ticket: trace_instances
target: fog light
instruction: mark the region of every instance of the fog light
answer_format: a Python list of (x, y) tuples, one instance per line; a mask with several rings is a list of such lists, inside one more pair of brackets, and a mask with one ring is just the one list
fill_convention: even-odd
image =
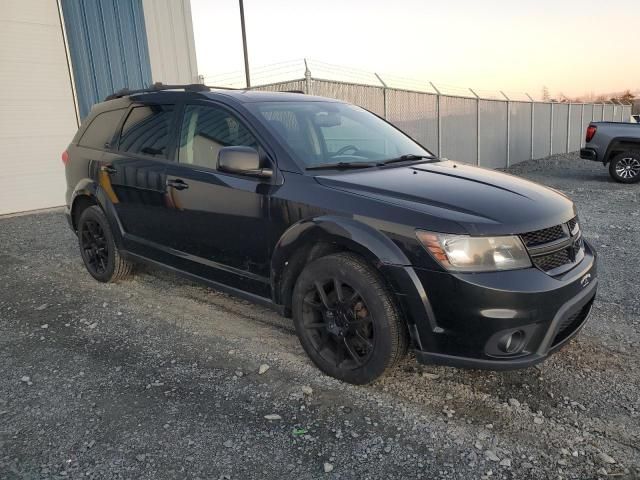
[(499, 349), (505, 353), (510, 354), (514, 354), (519, 352), (523, 349), (524, 345), (525, 336), (525, 332), (521, 330), (517, 330), (508, 334), (501, 338), (498, 344)]

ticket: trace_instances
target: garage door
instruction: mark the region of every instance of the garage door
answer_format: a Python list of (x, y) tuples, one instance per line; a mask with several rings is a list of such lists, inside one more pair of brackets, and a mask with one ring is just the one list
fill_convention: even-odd
[(65, 185), (64, 171), (60, 156), (77, 129), (75, 111), (60, 21), (56, 2), (52, 0), (3, 0), (0, 19), (0, 143), (2, 150), (0, 157), (0, 214), (24, 211), (63, 205)]

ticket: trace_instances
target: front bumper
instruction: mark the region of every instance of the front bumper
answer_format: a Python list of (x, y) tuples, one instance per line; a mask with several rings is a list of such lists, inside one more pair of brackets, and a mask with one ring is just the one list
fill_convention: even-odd
[[(461, 367), (499, 370), (522, 368), (541, 362), (564, 345), (580, 331), (586, 322), (597, 290), (596, 254), (592, 247), (585, 241), (585, 257), (576, 267), (560, 276), (552, 277), (535, 268), (502, 272), (470, 274), (457, 274), (406, 267), (391, 267), (392, 285), (408, 323), (418, 361), (422, 363), (435, 363)], [(503, 350), (505, 338), (516, 332), (521, 336), (520, 348), (510, 353)]]

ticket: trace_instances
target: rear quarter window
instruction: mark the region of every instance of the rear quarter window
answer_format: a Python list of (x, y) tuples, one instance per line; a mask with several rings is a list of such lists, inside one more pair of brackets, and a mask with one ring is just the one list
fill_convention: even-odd
[(100, 150), (105, 149), (115, 134), (116, 129), (126, 110), (127, 109), (119, 109), (101, 113), (95, 116), (83, 134), (78, 143), (81, 146), (87, 147)]

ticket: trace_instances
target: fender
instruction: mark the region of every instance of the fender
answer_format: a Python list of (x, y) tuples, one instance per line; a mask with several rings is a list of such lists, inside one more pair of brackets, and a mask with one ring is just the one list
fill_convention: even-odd
[(603, 157), (603, 162), (605, 165), (609, 162), (612, 151), (616, 151), (620, 149), (625, 150), (627, 146), (634, 148), (640, 149), (640, 138), (636, 137), (615, 137), (609, 140), (609, 144), (607, 148)]
[(77, 204), (77, 200), (82, 197), (88, 197), (101, 207), (110, 225), (111, 229), (114, 234), (114, 239), (116, 244), (119, 249), (123, 249), (123, 241), (124, 229), (118, 217), (113, 203), (108, 192), (98, 184), (89, 178), (83, 178), (76, 186), (71, 196), (70, 203), (70, 213), (72, 220), (75, 213), (75, 208)]
[[(378, 269), (383, 265), (410, 265), (410, 261), (395, 243), (378, 230), (364, 223), (349, 217), (327, 215), (301, 221), (290, 226), (282, 235), (274, 248), (271, 264), (271, 278), (275, 303), (282, 304), (284, 300), (283, 289), (283, 278), (291, 259), (300, 252), (308, 254), (314, 247), (322, 243), (339, 246), (362, 255)], [(306, 260), (307, 254), (301, 260)]]

